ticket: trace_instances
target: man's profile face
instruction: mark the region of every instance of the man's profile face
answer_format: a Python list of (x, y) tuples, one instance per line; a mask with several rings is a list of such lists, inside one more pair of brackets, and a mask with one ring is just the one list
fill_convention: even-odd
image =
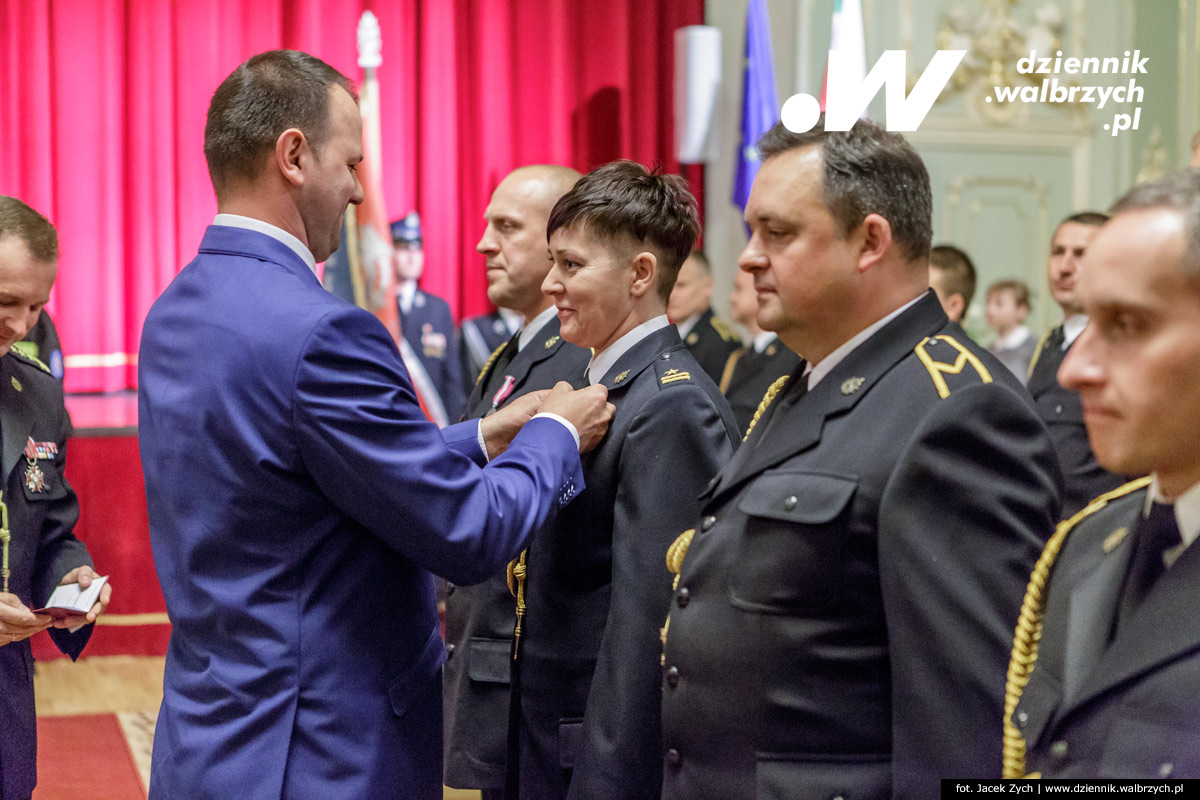
[(340, 86), (330, 88), (330, 128), (325, 141), (312, 149), (306, 167), (305, 184), (297, 202), (307, 237), (307, 245), (318, 263), (325, 260), (339, 247), (341, 226), (348, 203), (359, 204), (363, 201), (363, 190), (356, 173), (357, 166), (362, 160), (362, 128), (359, 110), (352, 97)]
[(753, 274), (758, 303), (757, 322), (762, 329), (774, 331), (789, 348), (811, 360), (818, 360), (842, 342), (830, 342), (828, 330), (838, 330), (839, 318), (855, 301), (854, 285), (859, 255), (850, 237), (843, 237), (823, 198), (823, 158), (819, 145), (790, 150), (766, 159), (755, 179), (744, 215), (752, 235), (739, 260), (739, 267)]
[(37, 261), (33, 258), (24, 240), (15, 235), (0, 236), (0, 355), (7, 353), (10, 346), (23, 338), (36, 323), (43, 306), (48, 300), (56, 275), (56, 264)]
[(498, 185), (484, 214), (485, 228), (476, 248), (485, 258), (489, 300), (499, 307), (515, 310), (529, 318), (535, 315), (545, 302), (541, 286), (550, 268), (546, 235), (547, 221), (555, 200), (545, 182), (535, 176), (518, 172), (508, 176)]
[(688, 257), (681, 267), (668, 301), (667, 312), (671, 321), (680, 322), (709, 308), (713, 289), (713, 280), (696, 261), (694, 257)]
[(1076, 286), (1080, 261), (1099, 227), (1073, 222), (1067, 222), (1060, 225), (1052, 237), (1051, 248), (1048, 263), (1048, 281), (1051, 294), (1067, 315), (1079, 313), (1080, 306), (1076, 296)]
[(1135, 475), (1158, 471), (1162, 488), (1170, 494), (1180, 492), (1200, 480), (1200, 288), (1185, 278), (1180, 262), (1185, 249), (1184, 222), (1178, 213), (1163, 208), (1121, 212), (1101, 228), (1089, 247), (1079, 285), (1079, 295), (1090, 322), (1068, 352), (1057, 377), (1062, 385), (1080, 393), (1091, 444), (1099, 462), (1110, 471)]

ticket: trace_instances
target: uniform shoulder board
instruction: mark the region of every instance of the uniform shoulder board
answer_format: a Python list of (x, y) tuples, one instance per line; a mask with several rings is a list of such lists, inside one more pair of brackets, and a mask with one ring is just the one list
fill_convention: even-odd
[(660, 387), (668, 386), (681, 383), (694, 383), (693, 377), (690, 371), (672, 365), (670, 360), (659, 359), (655, 362), (656, 366), (656, 371)]
[(927, 370), (941, 398), (946, 399), (951, 393), (951, 384), (960, 387), (981, 383), (991, 383), (993, 379), (988, 369), (968, 348), (949, 335), (941, 334), (931, 337), (927, 337), (915, 347), (915, 353)]
[(735, 341), (740, 343), (741, 339), (733, 329), (722, 319), (714, 315), (710, 319), (710, 324), (723, 340), (728, 342)]
[(10, 348), (10, 352), (20, 360), (25, 362), (35, 367), (48, 374), (52, 374), (50, 368), (43, 362), (33, 354), (18, 346), (23, 343), (19, 342), (13, 344)]

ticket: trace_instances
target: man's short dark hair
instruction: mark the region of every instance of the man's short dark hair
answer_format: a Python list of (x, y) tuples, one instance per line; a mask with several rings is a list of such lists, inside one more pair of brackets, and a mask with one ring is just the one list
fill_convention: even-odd
[(1109, 220), (1109, 215), (1095, 211), (1083, 211), (1074, 213), (1063, 219), (1055, 229), (1055, 233), (1064, 225), (1070, 223), (1094, 227), (1099, 227)]
[(1181, 265), (1192, 283), (1200, 288), (1200, 166), (1183, 170), (1156, 181), (1141, 184), (1130, 190), (1115, 202), (1109, 210), (1113, 216), (1125, 212), (1140, 210), (1163, 209), (1178, 213), (1184, 222), (1184, 250), (1181, 260)]
[(615, 161), (599, 168), (581, 178), (555, 205), (548, 220), (547, 239), (557, 230), (581, 227), (602, 240), (621, 247), (630, 241), (639, 245), (649, 245), (655, 252), (659, 268), (658, 291), (664, 301), (669, 297), (682, 264), (691, 253), (700, 229), (696, 202), (683, 177), (652, 172), (634, 161)]
[(1031, 293), (1028, 285), (1023, 281), (1016, 279), (1007, 279), (995, 282), (988, 287), (986, 294), (989, 297), (996, 293), (1007, 291), (1013, 293), (1015, 304), (1020, 307), (1030, 308), (1031, 300)]
[(45, 217), (17, 198), (0, 195), (0, 240), (10, 236), (16, 236), (25, 244), (32, 258), (37, 262), (57, 264), (59, 250), (57, 233), (54, 227)]
[(273, 149), (279, 136), (290, 127), (300, 129), (313, 147), (322, 144), (330, 129), (330, 89), (338, 85), (356, 98), (353, 84), (342, 74), (319, 59), (300, 51), (276, 50), (257, 54), (243, 63), (220, 84), (212, 98), (206, 122), (204, 150), (212, 182), (218, 195), (233, 182), (256, 178), (267, 152)]
[(930, 252), (929, 266), (944, 276), (943, 288), (949, 295), (960, 294), (964, 301), (962, 313), (964, 319), (976, 289), (976, 270), (967, 253), (956, 246), (943, 244), (933, 247)]
[(859, 226), (869, 213), (879, 214), (889, 221), (893, 238), (907, 260), (924, 262), (929, 255), (932, 236), (932, 200), (929, 175), (921, 158), (904, 138), (867, 120), (859, 120), (847, 131), (825, 131), (823, 113), (811, 131), (796, 134), (778, 122), (756, 144), (763, 161), (790, 150), (815, 145), (821, 148), (823, 160), (823, 185), (824, 201), (844, 237)]

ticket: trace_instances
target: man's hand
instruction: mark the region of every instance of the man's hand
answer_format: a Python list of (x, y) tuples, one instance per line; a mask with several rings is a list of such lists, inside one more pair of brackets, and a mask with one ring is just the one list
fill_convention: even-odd
[(601, 383), (573, 391), (568, 383), (560, 381), (550, 392), (541, 405), (539, 412), (552, 413), (567, 419), (574, 425), (580, 436), (580, 452), (586, 452), (596, 446), (606, 433), (609, 422), (615, 410), (615, 406), (606, 402), (607, 390)]
[[(89, 611), (82, 622), (76, 616), (52, 621), (53, 627), (77, 629), (83, 625), (95, 622), (98, 617), (104, 613), (110, 601), (112, 592), (111, 583), (107, 582), (101, 589), (98, 600)], [(87, 588), (96, 576), (91, 567), (87, 566), (81, 566), (71, 570), (60, 582), (60, 586), (79, 582), (80, 588)]]
[(36, 615), (22, 603), (18, 597), (11, 593), (0, 593), (0, 647), (23, 640), (50, 626), (52, 620), (47, 616)]
[(494, 459), (502, 454), (525, 423), (540, 410), (539, 406), (551, 391), (541, 390), (523, 395), (511, 401), (507, 406), (483, 418), (480, 422), (480, 427), (487, 448), (488, 460)]

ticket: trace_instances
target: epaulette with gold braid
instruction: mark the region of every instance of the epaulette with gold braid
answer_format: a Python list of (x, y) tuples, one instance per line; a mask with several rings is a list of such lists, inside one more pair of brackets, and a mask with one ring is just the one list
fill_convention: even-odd
[(34, 355), (17, 346), (24, 343), (18, 342), (10, 346), (10, 353), (17, 357), (21, 360), (35, 367), (48, 374), (52, 374), (50, 369), (47, 365)]
[(480, 371), (476, 378), (475, 384), (478, 385), (507, 345), (507, 341), (495, 349), (491, 354)]
[(725, 341), (741, 341), (740, 336), (722, 319), (714, 315), (710, 319), (710, 323), (713, 328), (721, 337)]
[(1045, 610), (1045, 592), (1053, 566), (1069, 532), (1077, 526), (1079, 522), (1103, 508), (1111, 501), (1148, 486), (1151, 478), (1140, 478), (1099, 496), (1072, 517), (1059, 523), (1055, 532), (1048, 541), (1032, 572), (1022, 604), (1006, 679), (1002, 761), (1003, 777), (1009, 779), (1040, 776), (1027, 776), (1025, 769), (1026, 743), (1011, 719), (1036, 664)]
[(966, 347), (950, 336), (942, 334), (932, 337), (927, 337), (913, 349), (929, 373), (940, 397), (945, 400), (951, 392), (946, 376), (956, 377), (964, 376), (964, 380), (956, 380), (956, 383), (977, 383), (971, 372), (964, 375), (965, 367), (969, 364), (982, 383), (991, 383), (993, 379), (985, 365)]
[(749, 439), (750, 434), (770, 404), (781, 390), (788, 380), (789, 376), (785, 375), (780, 377), (774, 382), (768, 388), (749, 424), (743, 438), (743, 442)]

